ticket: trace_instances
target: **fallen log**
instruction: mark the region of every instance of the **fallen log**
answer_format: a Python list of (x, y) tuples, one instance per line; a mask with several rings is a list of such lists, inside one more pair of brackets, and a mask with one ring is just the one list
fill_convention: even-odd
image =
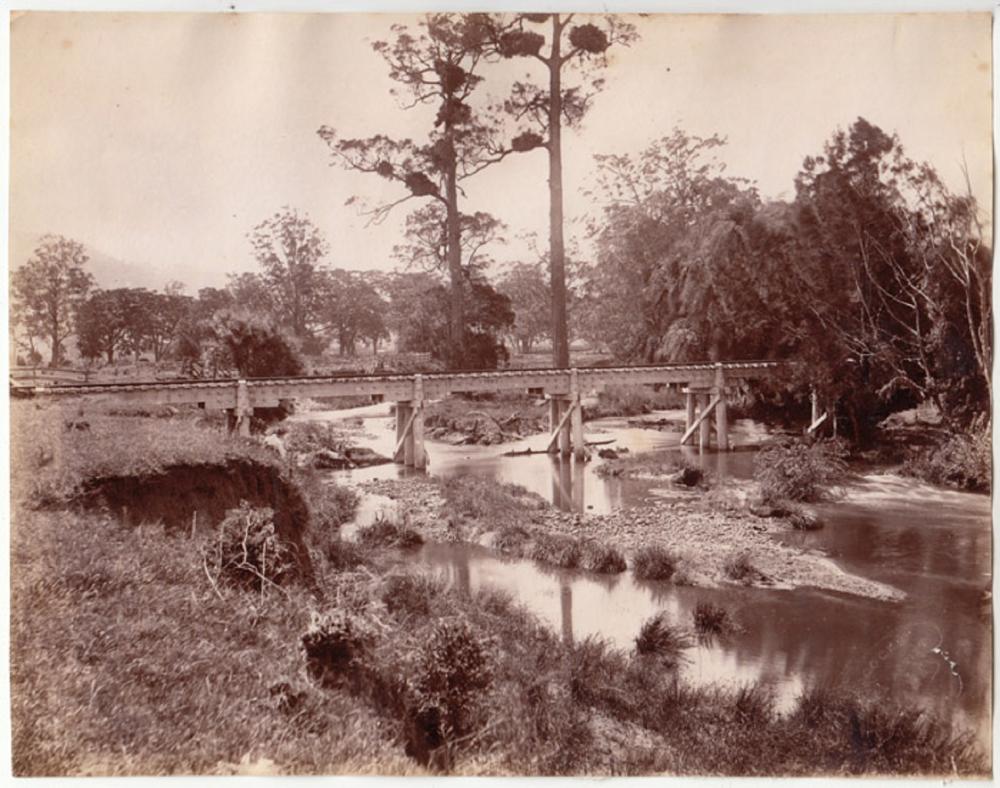
[[(502, 453), (500, 456), (509, 457), (536, 455), (544, 454), (548, 454), (547, 450), (543, 449), (533, 449), (529, 448), (522, 450), (514, 450)], [(589, 447), (610, 444), (615, 442), (615, 439), (607, 439), (609, 440), (591, 441), (585, 442), (585, 446)]]

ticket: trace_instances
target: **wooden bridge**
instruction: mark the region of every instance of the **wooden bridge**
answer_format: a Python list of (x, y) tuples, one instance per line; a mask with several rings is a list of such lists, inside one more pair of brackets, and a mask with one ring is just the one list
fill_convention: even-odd
[[(697, 431), (699, 447), (708, 447), (711, 439), (711, 418), (713, 414), (719, 450), (729, 449), (727, 395), (738, 384), (774, 377), (787, 369), (784, 362), (749, 361), (720, 363), (669, 364), (617, 367), (558, 368), (410, 374), (388, 374), (204, 380), (200, 379), (122, 383), (73, 383), (57, 385), (36, 385), (29, 390), (37, 396), (75, 397), (132, 404), (195, 404), (206, 409), (226, 411), (231, 429), (248, 436), (254, 409), (276, 407), (294, 399), (348, 396), (371, 396), (396, 402), (396, 445), (393, 458), (415, 468), (426, 468), (424, 429), (424, 402), (460, 393), (520, 391), (545, 396), (549, 402), (549, 451), (580, 456), (585, 452), (581, 394), (610, 386), (661, 385), (680, 388), (686, 395), (686, 426), (681, 443), (690, 442)], [(814, 407), (814, 428), (818, 418)]]

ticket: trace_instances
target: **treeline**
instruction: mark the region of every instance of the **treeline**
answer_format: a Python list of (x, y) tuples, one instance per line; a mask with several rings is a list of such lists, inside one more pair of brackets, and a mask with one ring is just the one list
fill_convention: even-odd
[[(87, 269), (88, 255), (82, 243), (59, 236), (44, 236), (32, 256), (12, 277), (14, 337), (21, 363), (43, 363), (42, 349), (47, 345), (50, 366), (65, 362), (68, 341), (73, 337), (81, 357), (88, 362), (113, 364), (121, 355), (135, 359), (148, 353), (154, 361), (174, 361), (185, 375), (213, 377), (237, 372), (248, 375), (295, 374), (304, 368), (303, 357), (324, 354), (334, 345), (339, 354), (353, 356), (365, 347), (374, 354), (391, 337), (400, 351), (426, 353), (445, 360), (449, 349), (448, 293), (437, 272), (399, 272), (355, 271), (331, 267), (327, 262), (328, 244), (310, 219), (287, 207), (255, 227), (248, 237), (259, 267), (257, 271), (229, 275), (226, 288), (203, 287), (195, 296), (185, 294), (182, 282), (171, 283), (161, 293), (142, 288), (98, 289)], [(495, 366), (508, 355), (502, 337), (513, 329), (515, 317), (508, 298), (495, 290), (475, 267), (466, 273), (471, 319), (466, 327), (466, 343), (484, 366)]]
[(765, 358), (801, 361), (800, 378), (784, 391), (801, 397), (814, 386), (822, 400), (849, 424), (853, 438), (862, 442), (886, 414), (927, 401), (935, 402), (947, 423), (966, 427), (990, 409), (992, 359), (991, 258), (974, 198), (950, 192), (930, 165), (909, 159), (898, 138), (859, 118), (847, 131), (837, 131), (818, 154), (806, 158), (796, 178), (793, 201), (764, 201), (751, 182), (727, 176), (715, 155), (725, 144), (720, 138), (696, 138), (677, 130), (636, 156), (599, 156), (596, 196), (605, 206), (593, 225), (597, 257), (583, 284), (585, 335), (609, 347), (619, 358), (646, 361), (669, 360)]

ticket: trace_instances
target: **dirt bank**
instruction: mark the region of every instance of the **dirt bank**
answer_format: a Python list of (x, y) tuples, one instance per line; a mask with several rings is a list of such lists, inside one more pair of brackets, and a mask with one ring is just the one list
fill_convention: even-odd
[(228, 510), (238, 508), (242, 501), (274, 510), (274, 523), (278, 536), (294, 548), (300, 569), (309, 577), (313, 570), (303, 537), (309, 525), (309, 508), (298, 488), (284, 477), (277, 467), (252, 460), (235, 458), (216, 463), (175, 464), (146, 475), (103, 476), (87, 480), (74, 503), (86, 509), (104, 509), (117, 516), (125, 526), (161, 522), (170, 530), (212, 529), (224, 519)]
[[(600, 515), (567, 513), (527, 500), (520, 503), (512, 496), (515, 517), (524, 528), (594, 540), (623, 550), (631, 567), (636, 550), (651, 545), (660, 545), (676, 553), (680, 559), (678, 576), (691, 585), (709, 587), (735, 582), (727, 575), (726, 564), (743, 556), (757, 572), (747, 585), (789, 589), (807, 586), (879, 599), (900, 600), (904, 593), (889, 586), (847, 573), (822, 553), (781, 544), (776, 537), (793, 529), (783, 518), (760, 518), (748, 513), (741, 503), (692, 493), (677, 499)], [(430, 541), (470, 541), (493, 547), (497, 534), (497, 523), (488, 517), (473, 521), (454, 516), (434, 478), (368, 481), (359, 489), (396, 499), (410, 526), (420, 531)], [(511, 508), (504, 513), (509, 522)]]

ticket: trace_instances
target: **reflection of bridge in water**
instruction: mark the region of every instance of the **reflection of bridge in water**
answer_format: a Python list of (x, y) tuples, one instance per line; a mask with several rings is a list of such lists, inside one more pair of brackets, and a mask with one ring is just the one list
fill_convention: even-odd
[[(672, 364), (620, 367), (559, 368), (413, 374), (388, 374), (206, 380), (200, 379), (122, 383), (89, 383), (78, 381), (37, 382), (25, 389), (36, 396), (69, 396), (131, 404), (195, 404), (206, 409), (226, 411), (231, 429), (248, 436), (254, 409), (273, 408), (297, 398), (368, 396), (396, 402), (396, 442), (393, 459), (417, 468), (425, 468), (424, 402), (453, 394), (521, 391), (543, 395), (549, 400), (549, 451), (565, 457), (585, 454), (581, 394), (614, 386), (655, 385), (681, 388), (686, 398), (686, 421), (681, 443), (687, 443), (697, 433), (699, 447), (709, 446), (713, 416), (719, 450), (729, 449), (727, 395), (735, 386), (776, 376), (787, 370), (785, 362), (749, 361), (719, 363)], [(820, 422), (814, 403), (814, 427)]]

